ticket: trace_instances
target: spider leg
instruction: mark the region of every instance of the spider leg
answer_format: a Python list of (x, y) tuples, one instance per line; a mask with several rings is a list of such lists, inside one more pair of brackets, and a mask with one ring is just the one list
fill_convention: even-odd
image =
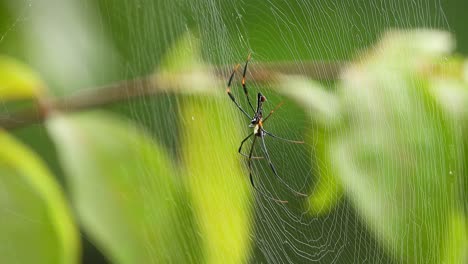
[[(252, 156), (252, 159), (262, 159), (265, 157), (257, 156)], [(239, 154), (247, 158), (248, 158), (250, 157), (246, 154), (242, 153)]]
[(248, 103), (254, 113), (256, 112), (250, 100), (250, 98), (248, 94), (248, 91), (246, 85), (246, 77), (247, 67), (251, 57), (251, 53), (250, 52), (245, 63), (245, 65), (243, 71), (242, 85), (244, 92), (244, 93), (247, 98)]
[(270, 157), (265, 144), (264, 136), (262, 133), (261, 140), (262, 140), (261, 145), (263, 151), (266, 158), (267, 159), (270, 166), (270, 167), (277, 178), (291, 191), (297, 195), (301, 196), (308, 197), (308, 195), (301, 193), (295, 190), (286, 183), (278, 174), (272, 162), (271, 161)]
[(276, 202), (281, 203), (287, 203), (288, 201), (276, 199), (266, 194), (256, 187), (253, 180), (252, 169), (252, 158), (253, 150), (255, 145), (256, 139), (256, 137), (254, 137), (249, 154), (248, 164), (249, 172), (249, 176), (252, 187), (259, 193), (266, 198), (267, 198)]
[[(245, 157), (249, 158), (249, 156), (243, 153), (242, 152), (242, 148), (244, 143), (253, 135), (255, 134), (253, 133), (252, 133), (249, 135), (244, 139), (242, 141), (238, 150), (239, 154), (240, 154)], [(259, 157), (253, 156), (250, 158), (255, 159), (261, 159), (264, 157)]]
[(271, 110), (267, 117), (263, 119), (263, 123), (265, 123), (268, 118), (278, 109), (284, 104), (284, 101), (280, 102), (273, 110)]
[(228, 82), (226, 91), (230, 98), (241, 112), (250, 119), (251, 118), (248, 113), (244, 110), (236, 100), (232, 93), (231, 94), (231, 89), (230, 89), (233, 78), (237, 70), (240, 65), (238, 63), (235, 68), (234, 68), (232, 73), (230, 77)]
[(267, 131), (262, 128), (262, 131), (266, 134), (274, 138), (288, 142), (293, 143), (299, 144), (303, 144), (305, 142), (303, 141), (298, 141), (286, 139), (275, 135)]

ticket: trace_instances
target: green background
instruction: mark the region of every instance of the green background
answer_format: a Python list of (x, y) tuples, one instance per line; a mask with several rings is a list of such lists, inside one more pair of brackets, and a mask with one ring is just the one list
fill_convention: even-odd
[[(73, 93), (81, 89), (90, 89), (114, 82), (146, 75), (154, 72), (158, 67), (163, 55), (180, 36), (189, 29), (197, 32), (202, 48), (202, 58), (228, 72), (235, 63), (243, 61), (249, 51), (253, 51), (253, 62), (276, 61), (291, 61), (299, 65), (306, 60), (350, 60), (372, 43), (387, 29), (428, 27), (448, 30), (454, 34), (457, 45), (456, 52), (468, 55), (468, 17), (465, 13), (468, 8), (468, 1), (409, 1), (404, 0), (388, 1), (278, 1), (187, 1), (153, 1), (71, 0), (4, 1), (0, 3), (0, 53), (10, 55), (24, 61), (41, 74), (50, 87), (51, 93), (59, 96)], [(333, 248), (336, 252), (319, 259), (323, 263), (349, 263), (350, 258), (359, 263), (364, 261), (389, 263), (389, 257), (373, 238), (356, 214), (348, 200), (343, 199), (329, 216), (317, 218), (313, 230), (295, 230), (298, 236), (305, 231), (310, 238), (326, 234), (318, 244)], [(109, 106), (105, 109), (121, 114), (146, 127), (154, 138), (164, 146), (174, 160), (180, 159), (181, 140), (176, 136), (181, 116), (177, 106), (184, 100), (183, 96), (166, 95), (152, 98), (148, 97)], [(47, 163), (63, 184), (63, 173), (58, 163), (55, 148), (42, 125), (32, 125), (12, 132), (35, 150)], [(265, 251), (282, 251), (284, 245), (274, 242), (279, 239), (271, 235), (258, 233), (252, 261), (256, 263), (267, 262)], [(298, 107), (292, 106), (282, 112), (282, 116), (294, 116), (290, 119), (278, 118), (284, 123), (271, 125), (271, 130), (283, 131), (285, 127), (294, 127), (304, 132), (308, 124), (304, 121), (304, 114)], [(103, 262), (105, 258), (89, 242), (84, 241), (84, 263)], [(267, 226), (277, 221), (266, 216), (265, 210), (256, 210), (256, 224)], [(284, 156), (301, 157), (311, 151), (287, 148)], [(271, 101), (277, 103), (280, 99), (270, 94)], [(224, 107), (232, 107), (229, 101), (225, 99)], [(252, 84), (254, 90), (262, 87)], [(279, 147), (272, 145), (273, 150)]]

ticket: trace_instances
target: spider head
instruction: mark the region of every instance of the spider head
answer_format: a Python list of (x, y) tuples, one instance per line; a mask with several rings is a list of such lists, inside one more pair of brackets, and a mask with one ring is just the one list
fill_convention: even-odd
[(259, 123), (260, 117), (257, 115), (255, 115), (252, 119), (250, 124), (249, 127), (254, 127)]
[(258, 93), (258, 102), (265, 102), (267, 100), (265, 96), (261, 93)]

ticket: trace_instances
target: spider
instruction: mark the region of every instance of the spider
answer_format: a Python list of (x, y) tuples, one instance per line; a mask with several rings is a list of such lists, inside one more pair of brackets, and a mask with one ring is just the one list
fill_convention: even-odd
[[(253, 113), (253, 118), (248, 114), (236, 100), (234, 96), (231, 92), (231, 85), (235, 74), (240, 65), (241, 64), (236, 65), (229, 78), (226, 91), (230, 99), (237, 107), (250, 121), (249, 127), (254, 129), (247, 137), (243, 139), (238, 150), (241, 155), (247, 157), (248, 159), (249, 176), (251, 184), (255, 190), (265, 197), (274, 201), (281, 203), (287, 203), (287, 201), (274, 198), (257, 188), (254, 182), (252, 172), (252, 160), (266, 158), (273, 173), (280, 181), (283, 184), (291, 191), (297, 195), (307, 197), (307, 195), (296, 191), (285, 182), (279, 175), (270, 158), (265, 142), (265, 136), (269, 136), (276, 139), (291, 143), (300, 144), (305, 143), (302, 141), (298, 141), (286, 139), (278, 136), (264, 129), (264, 124), (268, 119), (277, 109), (283, 105), (282, 101), (263, 119), (263, 105), (267, 100), (263, 94), (259, 92), (257, 95), (257, 105), (256, 109), (252, 106), (246, 85), (246, 73), (248, 64), (251, 58), (251, 54), (249, 54), (245, 63), (243, 70), (242, 87), (250, 108)], [(257, 157), (253, 156), (254, 146), (258, 138), (261, 142), (261, 147), (264, 157)], [(245, 142), (252, 137), (254, 136), (248, 156), (242, 152), (242, 148)]]

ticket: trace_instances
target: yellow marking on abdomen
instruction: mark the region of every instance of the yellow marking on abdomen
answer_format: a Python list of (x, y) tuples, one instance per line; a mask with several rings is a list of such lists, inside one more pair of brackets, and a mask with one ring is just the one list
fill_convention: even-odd
[(256, 126), (255, 124), (254, 130), (254, 134), (257, 134), (259, 130), (260, 126), (257, 124)]

